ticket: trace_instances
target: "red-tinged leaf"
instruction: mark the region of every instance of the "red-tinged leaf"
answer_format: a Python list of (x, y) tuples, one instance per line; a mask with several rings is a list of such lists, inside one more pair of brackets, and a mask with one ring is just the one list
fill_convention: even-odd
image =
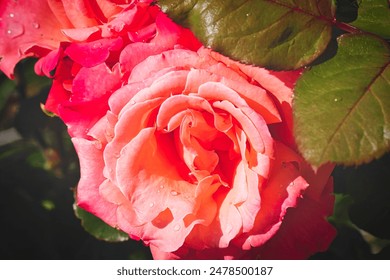
[(204, 0), (191, 0), (187, 1), (177, 0), (159, 0), (158, 3), (169, 16), (179, 23), (190, 28), (201, 41), (205, 45), (223, 54), (245, 63), (259, 65), (271, 69), (278, 70), (297, 69), (313, 61), (324, 51), (330, 41), (334, 16), (334, 10), (333, 1), (327, 0), (313, 0), (299, 1), (277, 0), (220, 0), (216, 1)]

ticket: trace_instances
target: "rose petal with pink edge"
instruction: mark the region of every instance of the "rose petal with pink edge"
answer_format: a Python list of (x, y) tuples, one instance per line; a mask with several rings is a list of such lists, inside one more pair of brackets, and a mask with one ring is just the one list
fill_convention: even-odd
[(104, 162), (102, 156), (102, 148), (101, 143), (80, 138), (71, 138), (79, 157), (81, 174), (77, 189), (77, 203), (80, 207), (97, 216), (107, 223), (113, 226), (117, 224), (116, 215), (116, 205), (106, 201), (106, 200), (99, 195), (99, 187), (105, 180), (101, 171), (104, 167)]
[(104, 22), (105, 22), (113, 16), (121, 12), (123, 9), (121, 4), (127, 4), (126, 0), (121, 2), (123, 3), (116, 3), (112, 1), (106, 0), (95, 0), (97, 1), (92, 3), (94, 4), (92, 7), (95, 12), (95, 14), (100, 14), (100, 20)]
[[(254, 226), (251, 232), (248, 233), (247, 238), (242, 244), (242, 248), (246, 250), (251, 248), (261, 246), (277, 232), (287, 208), (297, 206), (297, 202), (299, 198), (307, 188), (308, 184), (300, 175), (299, 171), (294, 164), (287, 161), (292, 158), (288, 155), (284, 159), (284, 152), (287, 148), (283, 144), (276, 142), (275, 145), (275, 155), (276, 161), (272, 163), (273, 168), (266, 185), (260, 186), (261, 208), (256, 218)], [(245, 239), (245, 234), (238, 239), (240, 240)], [(241, 241), (235, 243), (238, 247)]]
[(213, 111), (208, 101), (200, 97), (194, 96), (178, 95), (174, 95), (163, 102), (160, 108), (159, 114), (158, 114), (156, 122), (158, 129), (164, 129), (169, 122), (170, 118), (180, 112), (188, 109), (192, 109), (212, 113)]
[[(165, 50), (163, 47), (154, 43), (135, 42), (126, 46), (121, 52), (119, 60), (122, 68), (122, 71), (131, 73), (134, 67), (144, 60), (150, 56), (157, 54)], [(132, 54), (137, 52), (138, 56), (134, 57), (133, 58)]]
[[(102, 197), (104, 199), (108, 202), (116, 205), (117, 207), (115, 213), (118, 223), (114, 226), (123, 230), (121, 227), (122, 224), (120, 223), (121, 215), (125, 215), (127, 220), (126, 222), (132, 224), (133, 228), (139, 228), (143, 224), (138, 222), (136, 213), (131, 205), (129, 201), (118, 188), (117, 186), (113, 184), (110, 180), (106, 180), (99, 186), (99, 193)], [(133, 230), (130, 230), (127, 226), (125, 231), (131, 236), (135, 235), (139, 236), (139, 234)], [(139, 239), (139, 237), (136, 238)]]
[(105, 95), (110, 94), (120, 87), (121, 83), (121, 74), (118, 70), (118, 68), (114, 68), (112, 72), (105, 63), (102, 63), (90, 68), (82, 67), (76, 76), (73, 81), (71, 102), (78, 102), (91, 101), (95, 99), (98, 99)]
[(66, 48), (65, 52), (71, 59), (85, 67), (92, 67), (100, 64), (106, 61), (109, 56), (111, 51), (116, 51), (120, 49), (123, 45), (123, 41), (121, 37), (117, 37), (119, 38), (109, 39), (103, 38), (92, 42), (82, 43), (73, 43), (68, 47)]
[(167, 68), (174, 69), (176, 66), (182, 69), (199, 68), (207, 67), (212, 63), (206, 60), (200, 59), (197, 53), (189, 50), (183, 49), (175, 49), (173, 50), (169, 50), (157, 55), (148, 57), (142, 62), (135, 67), (132, 72), (129, 79), (129, 83), (144, 80), (161, 70)]
[(64, 10), (67, 16), (74, 27), (79, 28), (94, 26), (99, 24), (93, 11), (89, 1), (85, 0), (62, 0), (63, 6), (64, 6)]
[[(157, 246), (163, 251), (168, 251), (166, 252), (180, 250), (177, 244), (169, 244), (172, 243), (171, 239), (177, 239), (180, 230), (185, 231), (179, 235), (180, 237), (179, 243), (182, 247), (182, 242), (187, 239), (191, 231), (195, 230), (195, 228), (209, 225), (214, 218), (217, 211), (217, 207), (212, 195), (218, 188), (221, 185), (218, 178), (214, 176), (210, 176), (200, 181), (197, 187), (197, 200), (196, 207), (193, 212), (191, 222), (188, 222), (188, 216), (183, 218), (183, 223), (181, 222), (176, 223), (172, 220), (169, 227), (165, 227), (163, 232), (159, 232), (153, 233), (153, 227), (150, 233), (154, 238), (161, 239), (161, 244), (155, 242), (151, 242), (151, 247)], [(165, 239), (167, 240), (164, 242), (168, 244), (163, 244)], [(174, 245), (176, 249), (172, 248)], [(207, 237), (211, 238), (212, 236)], [(210, 230), (209, 234), (211, 234)]]
[[(159, 212), (168, 207), (172, 212), (175, 219), (186, 215), (192, 213), (193, 205), (189, 199), (184, 199), (184, 196), (193, 193), (194, 186), (183, 179), (176, 168), (172, 164), (176, 162), (171, 162), (165, 157), (162, 142), (162, 137), (159, 137), (160, 142), (157, 142), (154, 128), (145, 128), (132, 140), (122, 149), (122, 153), (118, 160), (116, 171), (117, 182), (118, 186), (131, 202), (133, 207), (137, 213), (140, 221), (149, 222), (156, 217)], [(153, 204), (153, 207), (145, 209), (145, 205)]]
[(108, 23), (101, 26), (102, 30), (102, 37), (113, 37), (118, 36), (118, 34), (124, 35), (131, 30), (135, 31), (140, 29), (147, 25), (154, 24), (156, 15), (159, 11), (157, 7), (150, 7), (141, 3), (137, 3), (136, 5), (131, 4), (129, 5), (120, 5), (125, 8), (119, 13), (114, 15), (110, 18)]
[[(149, 116), (153, 110), (159, 106), (163, 100), (163, 98), (160, 98), (152, 100), (136, 103), (129, 109), (123, 112), (114, 129), (114, 137), (112, 141), (107, 145), (104, 151), (104, 156), (106, 164), (105, 171), (106, 169), (106, 176), (115, 183), (116, 181), (116, 171), (117, 161), (124, 146), (126, 145), (144, 128)], [(135, 123), (134, 120), (138, 120)]]
[(107, 117), (102, 117), (104, 118), (99, 119), (89, 131), (88, 130), (87, 136), (89, 136), (99, 141), (104, 145), (108, 143), (106, 135), (106, 130), (109, 125), (110, 125)]
[[(85, 137), (91, 127), (101, 118), (106, 114), (108, 108), (107, 101), (111, 93), (120, 86), (120, 73), (114, 67), (112, 72), (105, 64), (101, 64), (92, 68), (82, 68), (78, 73), (73, 82), (73, 95), (69, 98), (69, 93), (64, 90), (59, 83), (54, 80), (52, 91), (46, 104), (46, 108), (56, 110), (56, 112), (68, 126), (68, 130), (71, 136)], [(53, 108), (52, 104), (60, 103), (57, 108)], [(64, 101), (59, 103), (60, 99)]]
[(240, 96), (244, 99), (251, 108), (263, 117), (267, 124), (281, 122), (281, 117), (279, 111), (275, 105), (273, 100), (267, 92), (263, 89), (257, 86), (224, 78), (223, 78), (221, 82), (230, 88), (238, 92)]
[[(125, 194), (132, 193), (129, 199), (134, 210), (139, 224), (146, 223), (143, 227), (141, 238), (146, 242), (150, 242), (163, 250), (171, 251), (179, 248), (183, 243), (185, 238), (197, 222), (195, 221), (188, 225), (184, 225), (184, 217), (194, 212), (194, 203), (185, 196), (194, 192), (194, 186), (181, 179), (175, 168), (166, 168), (171, 165), (167, 164), (166, 159), (161, 153), (161, 147), (157, 147), (161, 142), (157, 142), (154, 137), (155, 131), (153, 128), (145, 128), (128, 145), (126, 151), (118, 160), (117, 176), (118, 180), (118, 185)], [(172, 213), (173, 220), (163, 227), (156, 230), (154, 225), (150, 222), (168, 207)], [(122, 172), (122, 166), (126, 168), (126, 172)], [(123, 229), (131, 232), (132, 229)]]
[(118, 88), (121, 84), (121, 75), (117, 69), (118, 68), (114, 68), (114, 72), (110, 70), (105, 63), (103, 63), (90, 68), (82, 67), (73, 80), (71, 102), (78, 102), (89, 101), (100, 98), (105, 95), (110, 94)]
[[(253, 227), (254, 219), (260, 208), (260, 198), (259, 193), (253, 192), (253, 188), (258, 189), (258, 180), (257, 176), (251, 176), (250, 171), (246, 168), (244, 163), (240, 162), (237, 167), (232, 186), (229, 192), (221, 205), (219, 217), (221, 222), (221, 227), (223, 234), (221, 238), (220, 246), (224, 248), (227, 247), (230, 241), (237, 236), (240, 231), (248, 232)], [(253, 197), (249, 197), (249, 189), (251, 189), (250, 193)]]
[(92, 26), (92, 27), (81, 28), (75, 29), (63, 29), (61, 30), (62, 32), (69, 40), (79, 42), (85, 41), (94, 34), (101, 30), (96, 26)]
[[(308, 198), (301, 200), (298, 207), (294, 208), (289, 208), (278, 232), (273, 238), (259, 249), (258, 257), (264, 259), (303, 259), (308, 257), (317, 252), (321, 252), (326, 250), (336, 235), (336, 230), (325, 220), (325, 215), (331, 213), (325, 213), (324, 209), (332, 208), (334, 202), (334, 198), (331, 194), (333, 184), (331, 179), (325, 187), (326, 191), (321, 199), (323, 203), (321, 204)], [(285, 254), (278, 254), (281, 250)]]
[[(121, 53), (120, 57), (120, 61), (123, 68), (127, 71), (131, 72), (134, 67), (147, 58), (153, 55), (158, 54), (166, 50), (172, 49), (177, 42), (181, 29), (169, 19), (166, 15), (162, 13), (158, 13), (156, 20), (156, 35), (154, 39), (147, 43), (140, 42), (136, 42), (127, 46)], [(133, 53), (137, 53), (137, 56), (132, 55)]]
[[(257, 152), (262, 153), (266, 152), (265, 145), (262, 135), (260, 133), (268, 130), (265, 126), (265, 130), (258, 130), (252, 121), (247, 115), (242, 112), (243, 107), (239, 109), (233, 106), (234, 105), (227, 101), (217, 101), (213, 103), (213, 107), (224, 110), (233, 116), (240, 124), (245, 132), (247, 133), (248, 139), (252, 146)], [(251, 116), (256, 116), (255, 114)]]
[[(272, 99), (263, 88), (249, 84), (246, 80), (231, 80), (223, 76), (217, 76), (221, 73), (214, 74), (207, 71), (211, 69), (205, 70), (191, 69), (188, 75), (188, 80), (186, 85), (185, 92), (197, 92), (200, 87), (213, 82), (220, 85), (225, 85), (229, 90), (224, 93), (222, 90), (217, 94), (222, 101), (223, 99), (230, 100), (234, 105), (239, 105), (232, 101), (232, 97), (238, 95), (253, 109), (260, 114), (265, 119), (267, 123), (271, 123), (280, 122), (281, 120), (279, 113)], [(213, 99), (218, 99), (218, 96), (213, 96)], [(209, 95), (213, 95), (211, 90)], [(237, 96), (234, 100), (238, 101)]]
[(59, 115), (59, 107), (61, 107), (61, 104), (68, 102), (70, 94), (70, 93), (63, 88), (63, 86), (62, 82), (55, 80), (53, 80), (49, 95), (47, 100), (46, 101), (45, 106), (45, 110), (47, 110), (57, 115)]
[(48, 53), (48, 54), (37, 61), (34, 67), (35, 72), (39, 75), (46, 75), (47, 77), (51, 77), (53, 76), (51, 72), (55, 69), (57, 65), (60, 58), (63, 54), (63, 52), (62, 48), (59, 48)]
[(134, 96), (136, 94), (145, 87), (145, 86), (144, 82), (137, 82), (139, 83), (135, 83), (128, 85), (124, 85), (118, 89), (118, 90), (113, 93), (109, 100), (109, 104), (110, 110), (113, 114), (118, 116), (125, 105), (129, 103), (129, 102)]
[(68, 132), (71, 137), (84, 137), (88, 134), (89, 130), (102, 116), (108, 109), (107, 102), (109, 96), (105, 95), (101, 97), (102, 98), (86, 102), (73, 102), (71, 103), (67, 102), (61, 105), (57, 108), (58, 114), (66, 124), (68, 127)]
[(36, 1), (18, 0), (20, 1), (1, 1), (0, 6), (0, 16), (2, 19), (0, 22), (0, 39), (2, 43), (0, 45), (0, 57), (2, 57), (0, 64), (0, 70), (5, 73), (8, 77), (13, 78), (13, 71), (16, 64), (25, 57), (34, 56), (35, 52), (30, 50), (35, 46), (45, 50), (47, 52), (58, 48), (61, 41), (68, 41), (60, 31), (62, 26), (55, 16), (46, 2)]
[(155, 74), (157, 74), (154, 78), (154, 80), (149, 86), (144, 89), (139, 90), (139, 92), (132, 98), (130, 102), (123, 107), (124, 112), (126, 110), (126, 106), (131, 106), (131, 103), (143, 102), (144, 101), (156, 98), (160, 98), (163, 97), (167, 98), (172, 95), (181, 93), (183, 90), (183, 86), (186, 79), (187, 71), (183, 70), (184, 71), (170, 71), (166, 73), (163, 71)]
[(74, 27), (67, 16), (65, 11), (64, 6), (62, 1), (54, 0), (46, 0), (47, 3), (55, 17), (60, 23), (60, 25), (64, 28), (72, 28)]

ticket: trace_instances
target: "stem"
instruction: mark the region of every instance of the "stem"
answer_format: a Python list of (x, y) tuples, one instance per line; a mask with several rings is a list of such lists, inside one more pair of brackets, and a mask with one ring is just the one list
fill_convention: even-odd
[(361, 33), (363, 32), (359, 29), (353, 26), (346, 23), (337, 21), (338, 20), (333, 20), (332, 23), (334, 26), (340, 29), (349, 33)]

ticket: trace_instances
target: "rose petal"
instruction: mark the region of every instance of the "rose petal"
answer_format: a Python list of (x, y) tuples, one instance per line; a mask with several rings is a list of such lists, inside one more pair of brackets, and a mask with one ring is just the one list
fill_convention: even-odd
[(95, 14), (92, 9), (91, 5), (91, 1), (81, 0), (62, 0), (62, 1), (66, 15), (74, 27), (79, 28), (88, 27), (96, 25), (99, 23), (96, 18)]
[(90, 27), (74, 29), (63, 29), (61, 30), (63, 34), (71, 40), (73, 41), (80, 42), (85, 41), (94, 34), (98, 32), (100, 30), (97, 26), (94, 26)]
[[(148, 121), (148, 118), (152, 111), (160, 105), (163, 100), (162, 98), (136, 103), (129, 109), (124, 112), (121, 116), (118, 123), (115, 127), (114, 135), (114, 139), (109, 143), (104, 151), (104, 155), (106, 163), (107, 174), (108, 178), (115, 182), (116, 182), (116, 169), (118, 157), (119, 157), (123, 147), (129, 143), (132, 139), (136, 137)], [(127, 193), (125, 189), (123, 193)], [(138, 120), (135, 122), (132, 120)]]
[(105, 200), (99, 193), (99, 187), (105, 180), (101, 171), (104, 166), (104, 163), (101, 152), (102, 147), (101, 144), (95, 141), (90, 141), (80, 138), (71, 138), (79, 157), (81, 174), (77, 189), (77, 203), (80, 207), (97, 216), (107, 223), (113, 226), (117, 225), (116, 214), (116, 205)]
[[(310, 199), (305, 199), (300, 201), (299, 207), (289, 209), (277, 234), (268, 242), (260, 248), (258, 257), (264, 259), (303, 259), (317, 252), (325, 251), (333, 240), (336, 234), (335, 229), (325, 220), (325, 215), (330, 215), (324, 209), (332, 208), (334, 201), (331, 191), (334, 182), (330, 180), (325, 188), (327, 191), (323, 193), (321, 198), (322, 204)], [(281, 250), (285, 254), (278, 254)]]
[(13, 78), (13, 71), (16, 64), (25, 57), (32, 56), (36, 53), (29, 50), (36, 46), (43, 49), (47, 52), (58, 48), (61, 41), (67, 41), (60, 31), (62, 26), (53, 13), (46, 1), (34, 1), (21, 0), (17, 1), (1, 1), (0, 6), (1, 19), (0, 24), (0, 38), (2, 43), (0, 45), (0, 70), (5, 73), (8, 77)]
[(106, 61), (109, 56), (111, 51), (119, 50), (122, 46), (123, 42), (122, 38), (119, 37), (114, 39), (101, 39), (86, 43), (73, 43), (67, 48), (66, 48), (65, 52), (71, 59), (85, 67), (92, 67), (100, 64)]

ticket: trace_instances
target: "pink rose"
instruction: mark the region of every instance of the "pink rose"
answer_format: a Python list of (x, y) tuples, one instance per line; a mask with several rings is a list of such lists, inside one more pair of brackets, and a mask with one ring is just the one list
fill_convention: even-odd
[(305, 258), (316, 252), (325, 250), (335, 236), (335, 231), (325, 219), (332, 213), (333, 204), (331, 172), (334, 166), (324, 166), (314, 171), (296, 151), (292, 130), (292, 88), (300, 72), (271, 72), (261, 68), (243, 65), (202, 47), (192, 33), (170, 21), (150, 0), (116, 1), (102, 0), (90, 1), (52, 0), (32, 1), (21, 0), (0, 2), (0, 31), (4, 44), (0, 45), (0, 69), (11, 77), (14, 65), (21, 59), (28, 56), (41, 57), (36, 66), (36, 72), (53, 78), (53, 84), (45, 107), (56, 114), (66, 123), (80, 159), (81, 177), (77, 190), (77, 204), (112, 226), (149, 245), (155, 259), (251, 259), (255, 258), (290, 259)]
[[(35, 67), (36, 73), (53, 78), (53, 83), (45, 108), (62, 118), (68, 124), (70, 136), (86, 136), (85, 127), (90, 127), (108, 111), (107, 101), (110, 95), (128, 79), (128, 74), (135, 65), (150, 55), (173, 48), (177, 44), (196, 50), (201, 45), (191, 32), (175, 24), (156, 6), (151, 6), (152, 0), (113, 1), (107, 0), (59, 0), (47, 0), (35, 1), (19, 0), (17, 1), (1, 1), (0, 6), (0, 37), (3, 42), (0, 46), (0, 70), (12, 78), (14, 66), (22, 59), (29, 56), (35, 56), (40, 58)], [(136, 53), (139, 55), (128, 58), (127, 53)]]
[[(148, 57), (133, 68), (127, 84), (115, 91), (109, 99), (109, 111), (89, 129), (86, 137), (72, 137), (80, 160), (81, 177), (77, 190), (78, 205), (102, 219), (110, 225), (149, 245), (155, 259), (199, 258), (214, 259), (258, 258), (287, 259), (305, 258), (316, 252), (325, 250), (335, 236), (335, 231), (325, 218), (332, 213), (333, 204), (331, 171), (333, 166), (324, 166), (315, 172), (295, 151), (291, 139), (291, 87), (300, 72), (273, 73), (263, 69), (240, 64), (202, 47), (198, 52), (177, 47)], [(138, 54), (128, 53), (129, 59)]]

